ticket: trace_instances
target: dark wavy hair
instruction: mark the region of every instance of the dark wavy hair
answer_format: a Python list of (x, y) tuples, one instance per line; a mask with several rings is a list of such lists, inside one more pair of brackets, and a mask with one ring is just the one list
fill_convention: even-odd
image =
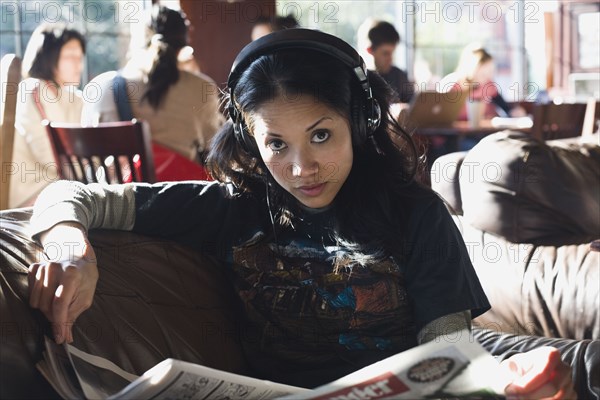
[(368, 38), (371, 44), (371, 47), (374, 49), (384, 44), (392, 44), (397, 45), (400, 41), (400, 35), (392, 24), (388, 22), (384, 21), (375, 21), (373, 25), (368, 32)]
[(158, 46), (158, 53), (148, 77), (148, 87), (141, 100), (146, 100), (154, 109), (158, 108), (164, 99), (169, 87), (177, 82), (180, 76), (177, 57), (180, 50), (188, 44), (188, 35), (189, 23), (184, 12), (175, 10), (155, 4), (151, 11), (151, 17), (148, 22), (147, 27), (155, 35), (149, 40), (148, 46)]
[(82, 34), (76, 30), (68, 28), (65, 24), (58, 23), (56, 24), (43, 24), (37, 27), (32, 34), (25, 51), (22, 68), (22, 74), (25, 78), (30, 77), (44, 80), (56, 83), (54, 74), (58, 63), (61, 50), (66, 43), (74, 39), (79, 41), (84, 55), (86, 50), (86, 42)]
[[(357, 132), (362, 125), (356, 122), (356, 108), (352, 105), (359, 100), (364, 104), (365, 95), (352, 71), (340, 61), (320, 52), (308, 50), (281, 51), (258, 58), (242, 74), (234, 90), (233, 97), (251, 133), (255, 111), (264, 103), (282, 96), (310, 95), (349, 120), (352, 132), (354, 157), (352, 169), (333, 204), (336, 216), (335, 239), (354, 249), (353, 261), (366, 262), (366, 258), (387, 256), (396, 250), (404, 232), (397, 232), (405, 226), (407, 208), (401, 204), (417, 197), (433, 195), (432, 191), (418, 183), (415, 176), (424, 163), (412, 139), (389, 114), (391, 93), (388, 85), (376, 74), (368, 74), (373, 95), (382, 108), (382, 121), (369, 140), (365, 132)], [(289, 224), (301, 208), (298, 201), (274, 180), (260, 156), (255, 141), (251, 139), (252, 148), (247, 152), (235, 137), (232, 123), (229, 121), (213, 139), (208, 159), (208, 166), (214, 178), (222, 182), (230, 182), (240, 190), (264, 197), (266, 184), (270, 195), (270, 204), (280, 224)]]

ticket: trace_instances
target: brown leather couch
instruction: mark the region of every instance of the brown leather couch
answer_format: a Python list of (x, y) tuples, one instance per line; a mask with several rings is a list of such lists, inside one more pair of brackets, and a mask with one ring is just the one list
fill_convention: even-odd
[[(142, 236), (127, 232), (97, 230), (90, 232), (90, 239), (97, 255), (100, 278), (92, 307), (81, 315), (74, 326), (74, 345), (84, 351), (107, 358), (125, 370), (139, 375), (164, 359), (171, 357), (238, 373), (247, 373), (238, 339), (244, 332), (240, 330), (234, 292), (229, 287), (223, 271), (211, 259), (193, 250), (168, 241)], [(0, 345), (0, 398), (44, 399), (58, 397), (35, 368), (35, 363), (42, 359), (43, 335), (52, 336), (49, 324), (41, 313), (28, 307), (27, 282), (27, 266), (43, 257), (42, 248), (30, 240), (27, 230), (32, 209), (0, 211), (0, 303), (2, 333)]]
[[(461, 231), (477, 274), (492, 305), (492, 309), (475, 320), (474, 325), (497, 332), (553, 338), (565, 338), (591, 342), (597, 349), (600, 336), (600, 252), (591, 251), (590, 242), (600, 238), (600, 140), (598, 136), (542, 142), (520, 132), (504, 131), (486, 137), (469, 151), (449, 154), (436, 159), (431, 168), (431, 185), (447, 202)], [(600, 397), (598, 386), (595, 392), (579, 392), (581, 398)], [(594, 363), (600, 362), (600, 353), (593, 354)]]
[[(93, 305), (77, 321), (74, 327), (74, 345), (90, 353), (104, 356), (129, 372), (140, 374), (165, 358), (172, 357), (239, 373), (252, 374), (246, 367), (239, 342), (243, 336), (235, 297), (221, 268), (210, 259), (194, 250), (167, 241), (126, 232), (92, 231), (89, 237), (97, 253), (100, 276)], [(591, 285), (585, 278), (597, 277), (598, 258), (589, 258), (589, 274), (560, 285), (566, 287), (576, 283), (578, 289), (568, 289), (576, 295), (557, 304), (558, 311), (541, 306), (547, 299), (514, 288), (531, 284), (541, 290), (560, 281), (561, 275), (539, 275), (545, 268), (523, 270), (523, 263), (512, 265), (489, 262), (477, 270), (486, 274), (482, 280), (495, 309), (477, 321), (484, 327), (475, 329), (476, 338), (493, 354), (501, 358), (542, 345), (551, 345), (560, 349), (564, 361), (572, 365), (574, 382), (580, 398), (600, 398), (600, 342), (598, 338), (598, 294), (596, 290), (595, 326), (579, 324), (582, 304), (593, 306), (593, 292), (588, 300), (584, 285)], [(27, 306), (27, 266), (41, 258), (42, 249), (30, 240), (27, 231), (31, 209), (0, 212), (0, 304), (2, 332), (0, 347), (0, 398), (49, 398), (56, 395), (35, 368), (35, 363), (42, 358), (42, 337), (49, 332), (45, 317)], [(493, 274), (506, 268), (512, 284), (495, 289), (488, 281), (496, 279)], [(556, 327), (560, 326), (560, 338), (542, 337)], [(487, 243), (488, 234), (482, 233), (477, 238)], [(505, 309), (502, 304), (510, 299), (511, 306)], [(593, 311), (585, 308), (584, 315), (593, 315)], [(465, 232), (467, 242), (471, 240), (470, 232)], [(572, 251), (586, 251), (575, 245)], [(515, 329), (521, 323), (525, 329)]]
[(505, 131), (488, 136), (468, 152), (454, 153), (438, 158), (432, 166), (432, 186), (458, 215), (456, 221), (461, 229), (473, 263), (492, 305), (492, 310), (478, 318), (477, 324), (502, 331), (575, 339), (600, 339), (600, 253), (591, 251), (589, 245), (592, 240), (600, 238), (600, 147), (597, 136), (542, 142), (524, 133)]

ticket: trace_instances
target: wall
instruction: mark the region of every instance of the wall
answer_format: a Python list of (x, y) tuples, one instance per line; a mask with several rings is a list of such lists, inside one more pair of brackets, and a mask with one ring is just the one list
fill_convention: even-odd
[(192, 24), (191, 37), (191, 44), (195, 50), (195, 57), (202, 71), (214, 79), (220, 87), (224, 87), (233, 61), (240, 50), (249, 42), (253, 24), (260, 15), (271, 16), (275, 14), (275, 0), (240, 0), (232, 2), (209, 0), (180, 0), (181, 7), (186, 13)]

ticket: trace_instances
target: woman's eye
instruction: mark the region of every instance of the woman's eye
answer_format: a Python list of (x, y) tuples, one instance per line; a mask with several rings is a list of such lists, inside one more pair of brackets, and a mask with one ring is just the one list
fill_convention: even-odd
[(276, 152), (282, 151), (286, 146), (284, 142), (280, 140), (272, 140), (267, 143), (267, 146), (271, 151)]
[(330, 133), (327, 131), (317, 131), (313, 136), (313, 142), (318, 143), (324, 142), (330, 137)]

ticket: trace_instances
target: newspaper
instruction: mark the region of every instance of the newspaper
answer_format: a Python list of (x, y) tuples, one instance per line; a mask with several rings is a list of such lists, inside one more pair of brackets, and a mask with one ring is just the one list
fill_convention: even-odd
[(508, 376), (502, 373), (496, 360), (479, 345), (467, 330), (448, 336), (443, 340), (433, 341), (398, 354), (366, 367), (330, 383), (314, 389), (306, 389), (238, 375), (174, 359), (166, 359), (138, 377), (123, 370), (108, 360), (81, 351), (70, 345), (59, 346), (47, 340), (47, 357), (37, 366), (63, 398), (100, 399), (201, 399), (205, 400), (248, 399), (316, 400), (401, 399), (500, 397), (509, 381)]

